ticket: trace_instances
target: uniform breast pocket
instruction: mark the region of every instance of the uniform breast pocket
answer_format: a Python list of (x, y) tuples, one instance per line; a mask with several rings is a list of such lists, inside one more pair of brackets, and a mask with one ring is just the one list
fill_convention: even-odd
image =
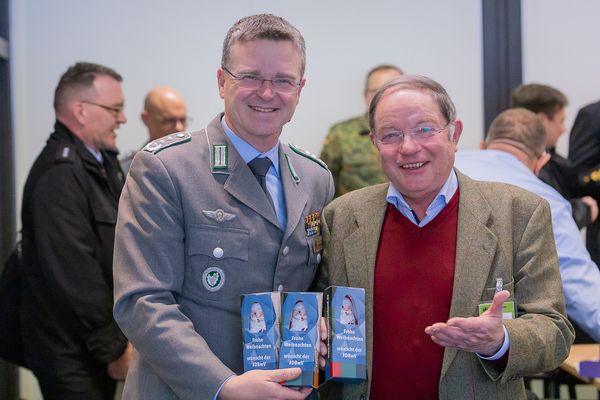
[(249, 231), (242, 229), (217, 227), (209, 225), (194, 225), (189, 228), (188, 235), (188, 246), (187, 250), (189, 266), (186, 270), (183, 292), (184, 296), (195, 297), (208, 300), (219, 301), (226, 299), (239, 298), (244, 280), (244, 274), (248, 272), (244, 269), (247, 265), (249, 248)]
[(321, 260), (322, 246), (323, 246), (322, 242), (322, 238), (321, 234), (320, 234), (309, 237), (306, 238), (307, 242), (308, 252), (308, 265), (313, 268), (313, 271), (317, 267)]

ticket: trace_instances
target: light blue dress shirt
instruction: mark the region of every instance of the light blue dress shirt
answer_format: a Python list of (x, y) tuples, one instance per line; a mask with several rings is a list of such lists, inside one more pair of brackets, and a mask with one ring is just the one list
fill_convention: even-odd
[(600, 341), (600, 272), (587, 251), (575, 222), (572, 217), (571, 206), (557, 191), (537, 178), (523, 163), (514, 156), (506, 152), (494, 150), (457, 152), (455, 165), (459, 170), (474, 179), (509, 183), (533, 192), (548, 201), (551, 209), (552, 225), (557, 249), (559, 266), (568, 316), (572, 319), (596, 341)]
[(231, 141), (243, 160), (247, 163), (257, 157), (266, 158), (271, 159), (272, 165), (267, 172), (266, 179), (266, 185), (273, 202), (279, 226), (282, 231), (285, 231), (287, 220), (287, 213), (280, 171), (279, 158), (279, 141), (274, 147), (267, 151), (262, 153), (257, 150), (247, 142), (234, 133), (227, 125), (223, 117), (221, 123), (225, 133)]
[(102, 166), (103, 162), (103, 156), (101, 152), (99, 150), (93, 149), (90, 147), (86, 145), (85, 146), (87, 149)]
[[(390, 183), (386, 199), (390, 203), (396, 207), (401, 213), (417, 226), (422, 227), (426, 225), (434, 219), (445, 207), (455, 194), (458, 188), (458, 180), (455, 172), (453, 169), (448, 178), (432, 202), (427, 208), (425, 217), (421, 221), (417, 221), (415, 214), (403, 197), (401, 193)], [(479, 357), (486, 360), (496, 360), (502, 357), (509, 348), (510, 342), (508, 332), (503, 325), (504, 335), (504, 340), (502, 346), (496, 353), (489, 357), (485, 357), (478, 354)]]
[(425, 217), (420, 221), (417, 220), (413, 211), (405, 200), (400, 192), (390, 183), (387, 195), (387, 201), (393, 205), (406, 217), (417, 226), (422, 227), (426, 225), (434, 219), (444, 208), (456, 192), (458, 188), (458, 182), (456, 173), (452, 170), (447, 180), (442, 187), (440, 191), (432, 202), (427, 208)]

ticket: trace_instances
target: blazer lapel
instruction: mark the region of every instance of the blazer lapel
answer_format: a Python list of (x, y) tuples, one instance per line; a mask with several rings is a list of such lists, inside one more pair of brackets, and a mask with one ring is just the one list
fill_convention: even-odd
[[(386, 195), (389, 184), (375, 186), (371, 191), (365, 192), (365, 199), (361, 206), (357, 207), (354, 213), (358, 229), (344, 239), (344, 252), (348, 278), (350, 287), (364, 287), (371, 296), (373, 292), (374, 272), (380, 234), (387, 207)], [(372, 298), (371, 301), (367, 303), (372, 304)]]
[[(481, 298), (497, 248), (498, 238), (487, 227), (491, 212), (490, 206), (483, 198), (470, 178), (457, 171), (460, 192), (456, 252), (455, 270), (450, 317), (468, 317), (474, 315)], [(441, 375), (442, 380), (458, 351), (452, 348), (446, 348), (443, 361)]]

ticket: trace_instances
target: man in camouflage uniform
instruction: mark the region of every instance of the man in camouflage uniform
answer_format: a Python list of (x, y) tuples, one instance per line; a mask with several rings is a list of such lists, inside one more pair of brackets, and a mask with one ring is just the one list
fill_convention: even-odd
[[(366, 112), (362, 115), (333, 125), (325, 139), (320, 157), (328, 166), (333, 176), (335, 187), (335, 198), (351, 191), (375, 184), (386, 182), (387, 180), (381, 169), (377, 149), (372, 145), (369, 134), (368, 116)], [(385, 83), (402, 74), (402, 70), (392, 65), (379, 65), (371, 70), (367, 76), (364, 93), (364, 98), (367, 110), (374, 94)]]

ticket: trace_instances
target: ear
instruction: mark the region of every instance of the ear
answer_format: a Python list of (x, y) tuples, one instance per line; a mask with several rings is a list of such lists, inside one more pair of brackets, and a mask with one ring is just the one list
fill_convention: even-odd
[(298, 91), (298, 96), (299, 96), (304, 86), (305, 86), (306, 80), (304, 77), (300, 82), (299, 88)]
[(377, 147), (376, 139), (374, 134), (371, 132), (370, 131), (369, 136), (373, 145)]
[(454, 122), (454, 130), (450, 129), (450, 139), (453, 144), (454, 144), (455, 150), (456, 151), (457, 149), (459, 140), (463, 129), (463, 125), (461, 120), (457, 118)]
[(538, 158), (535, 162), (533, 166), (533, 173), (537, 176), (538, 176), (540, 172), (545, 165), (550, 160), (551, 156), (549, 153), (544, 153), (543, 155)]
[(217, 78), (219, 91), (219, 95), (223, 100), (224, 96), (225, 90), (224, 86), (225, 82), (224, 72), (220, 67), (217, 72)]
[(148, 113), (144, 110), (140, 115), (141, 118), (143, 122), (146, 127), (149, 127), (149, 119), (150, 117)]
[(487, 142), (486, 144), (485, 140), (481, 140), (479, 145), (479, 149), (481, 150), (485, 150), (487, 147)]
[(87, 120), (88, 112), (83, 102), (77, 101), (71, 101), (66, 106), (70, 114), (77, 120), (79, 124), (84, 125)]

